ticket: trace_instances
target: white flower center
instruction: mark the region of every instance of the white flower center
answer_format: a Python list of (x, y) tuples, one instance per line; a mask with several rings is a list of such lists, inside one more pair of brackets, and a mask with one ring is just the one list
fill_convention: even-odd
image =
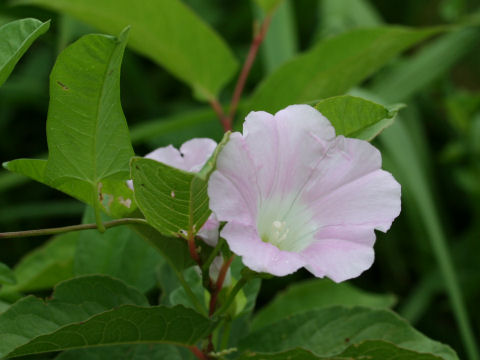
[(257, 228), (262, 241), (270, 243), (282, 250), (293, 252), (300, 252), (311, 244), (314, 240), (314, 236), (316, 231), (316, 227), (312, 219), (312, 215), (307, 206), (300, 203), (300, 200), (295, 201), (294, 196), (286, 196), (281, 198), (279, 197), (263, 200), (259, 208), (257, 220)]

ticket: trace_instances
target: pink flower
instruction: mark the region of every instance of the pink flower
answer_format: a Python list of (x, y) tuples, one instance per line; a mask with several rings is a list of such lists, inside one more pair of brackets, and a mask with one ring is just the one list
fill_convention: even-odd
[(381, 170), (381, 156), (379, 151), (366, 141), (335, 136), (335, 131), (330, 122), (315, 109), (306, 105), (292, 105), (274, 115), (264, 112), (251, 112), (245, 120), (243, 134), (234, 132), (217, 159), (217, 170), (211, 175), (208, 188), (211, 208), (219, 221), (228, 221), (221, 233), (234, 253), (241, 256), (245, 265), (255, 271), (284, 276), (304, 267), (318, 277), (326, 276), (338, 282), (358, 276), (372, 265), (374, 258), (375, 229), (386, 232), (400, 212), (400, 186), (390, 173)]
[(151, 159), (188, 172), (199, 172), (203, 166), (213, 153), (217, 145), (214, 140), (207, 138), (195, 138), (182, 144), (179, 150), (170, 145), (156, 149), (145, 156), (145, 158)]
[[(159, 148), (147, 154), (145, 158), (151, 159), (188, 172), (199, 172), (216, 149), (217, 144), (214, 140), (207, 138), (195, 138), (182, 144), (179, 150), (171, 145)], [(214, 247), (218, 243), (219, 229), (219, 223), (212, 213), (207, 221), (198, 232), (197, 235), (209, 245)], [(128, 179), (127, 184), (133, 190), (133, 181)]]

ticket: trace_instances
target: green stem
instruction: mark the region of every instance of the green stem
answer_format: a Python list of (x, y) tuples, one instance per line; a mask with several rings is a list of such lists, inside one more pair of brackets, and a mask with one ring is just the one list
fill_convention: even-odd
[(228, 348), (228, 342), (230, 337), (230, 333), (232, 322), (229, 318), (225, 322), (222, 333), (220, 345), (220, 349), (223, 349), (221, 350)]
[(243, 287), (247, 282), (249, 278), (243, 276), (236, 284), (234, 288), (233, 288), (224, 304), (213, 314), (214, 317), (219, 316), (225, 313), (228, 309), (234, 300), (237, 294)]
[[(83, 224), (52, 228), (41, 229), (20, 231), (16, 232), (10, 232), (0, 233), (0, 239), (29, 237), (48, 235), (53, 235), (68, 232), (74, 231), (94, 229), (98, 229), (98, 223), (91, 223), (89, 224)], [(106, 229), (122, 225), (133, 224), (140, 224), (149, 225), (145, 219), (137, 218), (123, 218), (102, 223), (103, 228)]]

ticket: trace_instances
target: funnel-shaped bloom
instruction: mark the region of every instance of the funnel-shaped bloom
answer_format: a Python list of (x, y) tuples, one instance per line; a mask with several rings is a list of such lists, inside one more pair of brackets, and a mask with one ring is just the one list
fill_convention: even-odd
[(211, 208), (220, 221), (228, 221), (221, 233), (234, 253), (241, 256), (245, 265), (255, 271), (284, 276), (304, 267), (318, 277), (326, 276), (338, 282), (357, 276), (372, 265), (374, 258), (375, 229), (386, 232), (400, 212), (400, 186), (390, 173), (381, 170), (381, 156), (379, 151), (366, 141), (335, 136), (335, 131), (330, 122), (315, 109), (306, 105), (292, 105), (274, 115), (264, 112), (250, 112), (244, 124), (243, 134), (233, 133), (217, 159), (217, 169), (211, 176), (208, 188)]
[[(145, 157), (188, 172), (199, 172), (213, 153), (217, 145), (215, 141), (208, 138), (195, 138), (182, 144), (179, 150), (171, 145), (159, 148), (145, 155)], [(213, 247), (218, 243), (219, 227), (219, 223), (213, 213), (198, 232), (197, 235), (208, 244)], [(127, 184), (133, 190), (133, 181), (128, 179)]]

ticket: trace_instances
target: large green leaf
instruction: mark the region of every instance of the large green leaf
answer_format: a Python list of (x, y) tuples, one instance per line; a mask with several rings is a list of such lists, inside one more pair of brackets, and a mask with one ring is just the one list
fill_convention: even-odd
[(173, 345), (162, 344), (158, 345), (147, 344), (145, 345), (122, 345), (82, 349), (65, 351), (55, 358), (57, 360), (101, 360), (105, 359), (126, 360), (183, 360), (186, 358), (182, 356), (182, 349)]
[(357, 28), (365, 28), (379, 26), (382, 22), (380, 15), (372, 4), (367, 0), (323, 0), (319, 5), (319, 9), (321, 21), (319, 21), (318, 32), (321, 37), (330, 36), (334, 34), (338, 34), (345, 31)]
[(50, 25), (50, 21), (44, 22), (34, 19), (21, 19), (6, 24), (0, 27), (0, 86), (4, 83), (14, 68), (16, 64), (22, 56), (36, 39), (47, 31)]
[(29, 253), (18, 263), (14, 269), (14, 273), (17, 280), (17, 284), (4, 286), (0, 291), (0, 297), (7, 298), (18, 296), (16, 293), (25, 293), (42, 290), (49, 289), (59, 282), (73, 277), (73, 260), (77, 243), (78, 233), (67, 233), (55, 237), (45, 244)]
[(127, 32), (123, 32), (118, 39), (102, 35), (87, 35), (69, 47), (60, 55), (52, 72), (50, 86), (50, 103), (47, 124), (47, 138), (50, 152), (48, 161), (22, 159), (3, 164), (8, 170), (23, 174), (75, 197), (95, 207), (101, 208), (109, 214), (121, 215), (132, 211), (135, 207), (131, 190), (127, 187), (125, 181), (129, 176), (129, 159), (134, 156), (125, 119), (120, 105), (120, 66), (127, 39)]
[[(77, 250), (75, 254), (74, 271), (76, 275), (95, 274), (105, 274), (119, 279), (143, 292), (150, 290), (156, 284), (156, 267), (163, 262), (159, 253), (135, 232), (127, 226), (123, 226), (110, 229), (103, 234), (95, 230), (89, 230), (83, 231), (78, 234), (78, 239)], [(86, 211), (83, 220), (84, 223), (90, 223), (95, 221), (93, 210), (89, 207)], [(112, 220), (106, 216), (103, 216), (103, 221), (107, 221)]]
[(208, 181), (210, 174), (214, 171), (218, 154), (229, 139), (229, 133), (227, 133), (216, 149), (214, 153), (198, 173), (187, 172), (150, 159), (136, 157), (131, 160), (131, 170), (135, 193), (135, 198), (138, 205), (148, 222), (163, 234), (174, 237), (185, 236), (188, 232), (196, 233), (202, 226), (211, 214), (207, 192)]
[(279, 321), (253, 332), (242, 341), (239, 347), (243, 350), (263, 352), (277, 352), (299, 347), (309, 350), (320, 356), (333, 356), (342, 352), (350, 345), (354, 345), (367, 340), (381, 340), (393, 343), (402, 348), (423, 353), (430, 353), (447, 360), (459, 359), (454, 351), (446, 345), (433, 341), (414, 329), (405, 321), (389, 310), (375, 310), (359, 307), (350, 308), (338, 306), (322, 308), (301, 313)]
[(0, 357), (9, 357), (75, 348), (86, 348), (92, 346), (144, 343), (167, 343), (187, 346), (193, 344), (208, 334), (214, 324), (193, 311), (180, 306), (171, 308), (165, 307), (149, 307), (146, 298), (134, 289), (117, 280), (103, 276), (85, 276), (62, 283), (56, 288), (52, 299), (45, 303), (40, 298), (26, 297), (10, 307), (7, 311), (0, 315), (0, 335), (2, 339), (0, 346)]
[(398, 111), (399, 106), (388, 109), (383, 106), (361, 98), (347, 95), (329, 98), (321, 101), (314, 107), (327, 117), (334, 127), (337, 135), (342, 135), (370, 141), (386, 128), (392, 124)]
[(7, 284), (12, 285), (16, 283), (16, 279), (15, 275), (11, 269), (5, 264), (1, 262), (0, 263), (0, 285), (5, 284)]
[[(12, 172), (23, 175), (41, 183), (61, 191), (75, 198), (94, 207), (96, 199), (91, 197), (91, 189), (88, 183), (72, 182), (65, 182), (61, 184), (56, 184), (50, 179), (45, 176), (45, 172), (47, 164), (47, 160), (37, 159), (19, 159), (3, 163), (3, 167)], [(104, 200), (100, 204), (100, 208), (105, 212), (115, 217), (122, 217), (133, 212), (136, 208), (136, 204), (133, 200), (133, 191), (127, 186), (125, 181), (107, 179), (102, 182), (102, 187), (100, 191)]]
[(395, 296), (369, 293), (365, 291), (358, 289), (347, 283), (342, 283), (338, 284), (326, 279), (313, 279), (294, 284), (285, 291), (281, 293), (270, 303), (259, 311), (255, 316), (252, 323), (252, 329), (256, 330), (292, 315), (318, 308), (322, 308), (334, 305), (357, 306), (367, 306), (373, 308), (387, 308), (392, 307), (395, 303)]
[(391, 343), (383, 341), (366, 341), (355, 345), (349, 346), (344, 352), (332, 357), (321, 357), (316, 355), (310, 351), (299, 348), (278, 353), (268, 353), (256, 354), (247, 352), (237, 360), (327, 360), (396, 360), (400, 359), (405, 360), (440, 360), (443, 358), (430, 354), (423, 354), (398, 347)]
[(60, 283), (56, 288), (51, 300), (46, 303), (40, 299), (30, 296), (23, 298), (10, 307), (7, 311), (0, 315), (0, 359), (16, 349), (28, 343), (39, 336), (53, 332), (66, 325), (86, 320), (92, 316), (106, 311), (124, 304), (130, 304), (142, 306), (149, 305), (144, 296), (134, 289), (117, 280), (104, 276), (84, 276)]
[(249, 108), (253, 110), (265, 110), (271, 112), (275, 112), (290, 104), (297, 103), (310, 103), (327, 97), (339, 95), (361, 82), (402, 51), (442, 30), (438, 28), (432, 28), (419, 30), (402, 27), (381, 27), (369, 29), (359, 29), (322, 41), (307, 52), (293, 59), (281, 67), (263, 81), (252, 95)]
[(129, 31), (125, 31), (117, 38), (101, 35), (87, 35), (63, 51), (58, 58), (51, 75), (50, 90), (50, 101), (47, 124), (47, 137), (49, 149), (49, 157), (45, 171), (45, 178), (56, 186), (68, 183), (85, 189), (86, 197), (91, 199), (96, 204), (103, 186), (102, 181), (109, 179), (126, 180), (129, 175), (129, 160), (134, 155), (125, 118), (120, 104), (120, 67)]
[(201, 19), (179, 0), (142, 0), (139, 4), (131, 0), (20, 0), (14, 2), (21, 4), (27, 3), (47, 7), (73, 16), (106, 32), (117, 34), (126, 26), (132, 26), (130, 46), (140, 53), (147, 56), (164, 67), (192, 87), (197, 95), (204, 99), (215, 97), (221, 88), (230, 80), (237, 68), (237, 61), (223, 40)]
[[(149, 307), (143, 307), (132, 305), (123, 305), (114, 309), (100, 313), (86, 320), (60, 328), (56, 331), (36, 337), (24, 345), (16, 348), (7, 355), (9, 357), (63, 350), (103, 346), (123, 344), (172, 344), (184, 346), (191, 346), (208, 335), (213, 329), (213, 322), (193, 311), (182, 306), (176, 306), (171, 308), (163, 306)], [(9, 314), (8, 310), (4, 315)]]

